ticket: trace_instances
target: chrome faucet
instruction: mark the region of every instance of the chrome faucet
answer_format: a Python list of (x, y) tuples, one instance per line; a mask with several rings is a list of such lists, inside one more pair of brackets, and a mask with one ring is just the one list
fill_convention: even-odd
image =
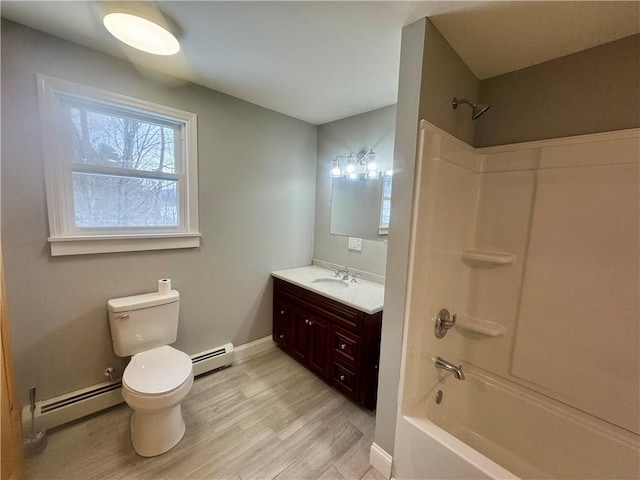
[(436, 357), (435, 364), (436, 368), (446, 370), (450, 372), (454, 375), (456, 379), (460, 380), (464, 380), (465, 376), (462, 370), (462, 366), (456, 366), (440, 357)]
[(335, 277), (339, 278), (342, 274), (342, 280), (348, 280), (349, 278), (349, 270), (347, 266), (345, 266), (344, 269), (336, 269), (335, 273)]

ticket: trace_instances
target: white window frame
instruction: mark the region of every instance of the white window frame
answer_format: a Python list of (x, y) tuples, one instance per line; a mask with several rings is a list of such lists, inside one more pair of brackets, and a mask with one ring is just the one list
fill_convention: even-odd
[[(197, 118), (195, 114), (48, 76), (37, 73), (38, 92), (41, 116), (44, 168), (50, 235), (51, 256), (200, 247), (200, 234), (198, 225)], [(61, 126), (65, 124), (60, 118), (62, 111), (60, 99), (74, 99), (126, 113), (142, 115), (147, 118), (176, 125), (176, 173), (166, 176), (178, 181), (179, 201), (179, 225), (175, 227), (115, 228), (80, 228), (75, 226), (72, 175), (72, 162), (69, 154), (65, 150), (65, 139), (68, 135)], [(98, 173), (102, 167), (88, 167)], [(150, 179), (158, 176), (150, 172)]]

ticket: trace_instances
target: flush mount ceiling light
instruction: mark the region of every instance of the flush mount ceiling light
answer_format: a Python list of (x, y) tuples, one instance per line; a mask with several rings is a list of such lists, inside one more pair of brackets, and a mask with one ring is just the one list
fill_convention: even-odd
[(107, 10), (102, 22), (111, 34), (124, 43), (139, 50), (156, 55), (174, 55), (180, 50), (180, 45), (168, 22), (152, 3), (124, 2), (107, 2)]

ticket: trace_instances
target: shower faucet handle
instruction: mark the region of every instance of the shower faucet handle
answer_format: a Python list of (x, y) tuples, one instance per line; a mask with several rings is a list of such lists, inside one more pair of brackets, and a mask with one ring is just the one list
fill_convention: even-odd
[(453, 328), (456, 322), (457, 315), (455, 314), (451, 315), (447, 309), (441, 309), (436, 318), (435, 319), (435, 336), (438, 338), (443, 338), (446, 334), (449, 329)]

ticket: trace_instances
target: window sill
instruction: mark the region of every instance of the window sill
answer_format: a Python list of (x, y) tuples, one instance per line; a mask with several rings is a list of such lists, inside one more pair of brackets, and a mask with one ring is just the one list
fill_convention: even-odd
[(72, 237), (49, 237), (48, 240), (51, 246), (51, 256), (57, 256), (76, 255), (121, 252), (142, 251), (185, 248), (196, 248), (200, 246), (200, 233), (182, 233), (184, 234), (126, 235), (76, 236)]

